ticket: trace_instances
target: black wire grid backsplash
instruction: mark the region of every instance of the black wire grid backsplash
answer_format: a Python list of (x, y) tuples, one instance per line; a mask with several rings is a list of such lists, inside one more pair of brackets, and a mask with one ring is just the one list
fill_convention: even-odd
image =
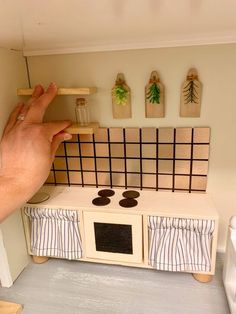
[(73, 136), (72, 140), (62, 143), (57, 151), (55, 160), (49, 176), (46, 183), (51, 185), (86, 186), (121, 188), (131, 188), (140, 189), (194, 192), (206, 192), (209, 152), (210, 128), (205, 128), (99, 128), (96, 134)]

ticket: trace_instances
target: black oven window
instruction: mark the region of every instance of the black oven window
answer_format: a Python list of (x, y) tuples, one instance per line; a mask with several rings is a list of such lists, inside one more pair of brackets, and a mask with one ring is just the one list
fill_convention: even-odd
[(98, 222), (94, 223), (95, 234), (96, 250), (99, 251), (116, 253), (133, 254), (132, 239), (132, 226), (130, 225), (117, 224), (105, 223), (96, 223)]

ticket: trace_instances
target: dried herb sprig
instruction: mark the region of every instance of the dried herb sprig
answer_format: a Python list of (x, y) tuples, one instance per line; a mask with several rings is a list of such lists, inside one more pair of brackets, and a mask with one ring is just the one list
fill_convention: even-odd
[(192, 103), (197, 103), (199, 98), (198, 95), (198, 87), (195, 83), (194, 80), (190, 80), (186, 85), (183, 90), (185, 104)]

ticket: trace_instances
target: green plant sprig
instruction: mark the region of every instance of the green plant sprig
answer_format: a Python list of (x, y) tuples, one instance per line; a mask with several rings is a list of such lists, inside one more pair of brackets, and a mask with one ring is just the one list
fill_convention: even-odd
[(123, 106), (127, 104), (129, 92), (124, 86), (123, 84), (117, 84), (115, 87), (113, 94), (115, 101), (118, 105), (123, 105)]
[(150, 87), (147, 94), (147, 98), (149, 102), (154, 104), (157, 103), (155, 104), (160, 104), (160, 89), (157, 83), (155, 81)]

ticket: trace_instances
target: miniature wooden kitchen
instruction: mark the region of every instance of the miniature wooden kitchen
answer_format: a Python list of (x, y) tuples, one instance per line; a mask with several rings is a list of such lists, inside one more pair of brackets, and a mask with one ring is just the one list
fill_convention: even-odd
[[(90, 121), (88, 102), (90, 96), (97, 92), (97, 87), (58, 88), (58, 97), (66, 95), (77, 97), (76, 102), (74, 124), (66, 130), (73, 135), (71, 140), (63, 142), (58, 149), (48, 178), (44, 186), (22, 209), (22, 214), (28, 250), (28, 254), (33, 256), (34, 263), (44, 263), (50, 258), (55, 258), (149, 268), (167, 271), (191, 272), (194, 278), (201, 282), (209, 282), (214, 274), (215, 268), (218, 228), (218, 215), (210, 198), (206, 193), (210, 140), (210, 127), (166, 127), (162, 128), (148, 127), (115, 127), (105, 128), (100, 126), (98, 122)], [(199, 116), (201, 101), (198, 77), (196, 69), (190, 69), (182, 88), (181, 109), (186, 116)], [(131, 93), (123, 74), (119, 73), (111, 93), (114, 119), (132, 119), (132, 110)], [(148, 118), (165, 117), (164, 87), (159, 80), (157, 71), (152, 71), (149, 83), (145, 88), (146, 114)], [(31, 96), (33, 89), (28, 88), (17, 88), (17, 94), (21, 97)], [(154, 108), (161, 103), (161, 111)]]

